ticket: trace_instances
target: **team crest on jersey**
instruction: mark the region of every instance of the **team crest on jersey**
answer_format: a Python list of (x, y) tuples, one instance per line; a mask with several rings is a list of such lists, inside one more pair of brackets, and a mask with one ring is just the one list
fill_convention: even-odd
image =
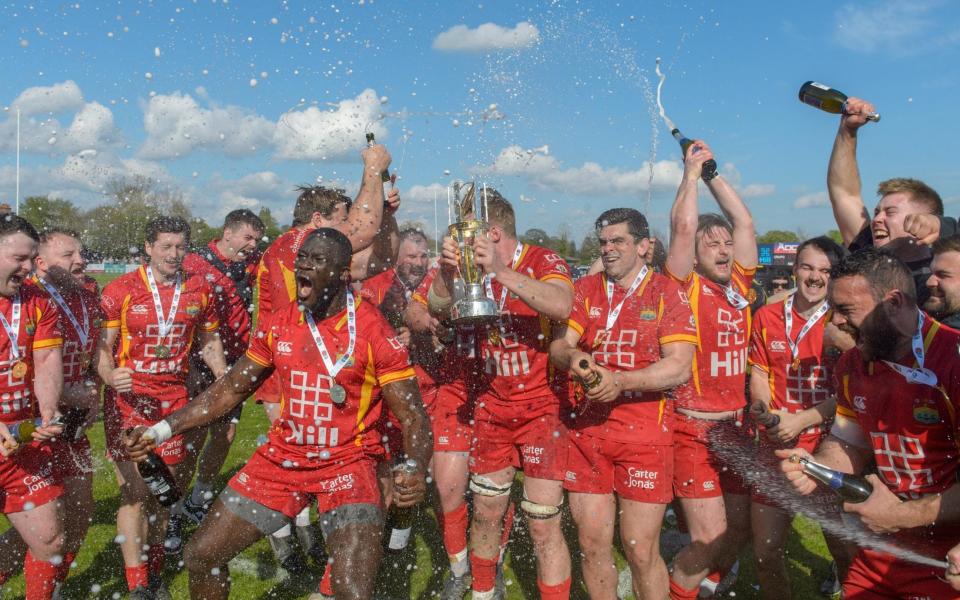
[(646, 309), (640, 311), (639, 316), (640, 319), (646, 321), (652, 321), (656, 319), (656, 313), (654, 310)]
[(36, 330), (36, 322), (32, 320), (27, 320), (24, 325), (25, 330), (28, 335), (33, 335)]
[[(347, 367), (353, 367), (355, 364), (355, 359), (354, 355), (351, 355), (347, 361), (344, 366)], [(341, 354), (339, 355), (338, 355), (336, 360), (339, 361), (340, 359), (343, 355)], [(387, 338), (389, 339), (387, 340), (391, 339), (393, 338)]]
[(192, 304), (193, 305), (188, 305), (185, 309), (186, 314), (191, 317), (195, 317), (199, 314), (201, 309), (200, 305)]
[(916, 421), (924, 425), (935, 425), (941, 422), (940, 415), (935, 402), (922, 398), (916, 398), (914, 402), (913, 416)]

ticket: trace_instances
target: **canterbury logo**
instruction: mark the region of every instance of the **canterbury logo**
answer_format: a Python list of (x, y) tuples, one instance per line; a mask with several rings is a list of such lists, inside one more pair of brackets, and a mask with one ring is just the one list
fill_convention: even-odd
[(277, 352), (279, 353), (288, 354), (292, 352), (292, 343), (287, 341), (279, 341), (277, 344)]

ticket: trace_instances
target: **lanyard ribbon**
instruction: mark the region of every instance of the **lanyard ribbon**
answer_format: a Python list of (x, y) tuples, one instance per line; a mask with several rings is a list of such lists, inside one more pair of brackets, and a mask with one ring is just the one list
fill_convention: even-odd
[(789, 296), (784, 304), (784, 309), (785, 331), (787, 341), (791, 351), (791, 358), (796, 361), (799, 354), (799, 347), (802, 340), (817, 323), (826, 313), (829, 309), (829, 304), (825, 300), (823, 303), (807, 321), (801, 329), (795, 341), (792, 339), (793, 309), (795, 294)]
[(334, 364), (318, 329), (312, 314), (309, 310), (305, 311), (306, 320), (315, 343), (330, 377), (334, 378), (350, 360), (354, 352), (356, 340), (356, 310), (354, 296), (348, 288), (346, 294), (346, 302), (348, 333), (349, 337), (348, 346), (345, 353), (341, 355)]
[[(512, 259), (509, 268), (513, 268), (519, 259), (523, 249), (523, 243), (518, 242)], [(495, 300), (490, 277), (489, 275), (484, 278), (485, 287), (487, 296), (492, 300)], [(504, 307), (508, 292), (506, 287), (502, 285), (501, 295), (498, 304), (499, 311), (502, 312)]]
[(11, 345), (10, 353), (11, 357), (11, 362), (17, 362), (21, 359), (18, 343), (18, 337), (20, 328), (21, 316), (21, 299), (19, 293), (14, 296), (12, 303), (12, 312), (11, 317), (12, 325), (6, 318), (4, 314), (0, 311), (0, 321), (10, 341)]
[(605, 328), (608, 332), (612, 330), (627, 299), (632, 296), (648, 274), (648, 267), (645, 264), (637, 275), (621, 301), (614, 308), (613, 303), (613, 297), (616, 283), (607, 279), (606, 284), (606, 291), (609, 310), (606, 319), (606, 326)]
[(740, 310), (742, 310), (748, 307), (750, 303), (741, 295), (733, 289), (732, 283), (723, 287), (728, 303), (732, 306)]
[(180, 272), (177, 273), (175, 289), (170, 309), (168, 315), (164, 319), (162, 303), (158, 287), (151, 266), (145, 267), (149, 286), (153, 299), (159, 332), (158, 331), (160, 343), (166, 339), (172, 329), (180, 300), (182, 288), (182, 276)]
[(86, 348), (90, 331), (88, 310), (85, 302), (80, 301), (83, 315), (83, 325), (82, 328), (75, 315), (69, 307), (64, 298), (56, 288), (48, 283), (42, 277), (37, 277), (37, 280), (53, 299), (61, 310), (66, 315), (77, 333), (80, 340), (81, 348)]
[(938, 380), (937, 375), (932, 371), (924, 367), (924, 349), (922, 331), (924, 320), (924, 313), (918, 310), (918, 322), (917, 329), (912, 339), (912, 348), (917, 367), (913, 368), (907, 367), (898, 363), (884, 360), (883, 362), (896, 371), (905, 378), (908, 383), (912, 383), (926, 385), (933, 387), (937, 386)]

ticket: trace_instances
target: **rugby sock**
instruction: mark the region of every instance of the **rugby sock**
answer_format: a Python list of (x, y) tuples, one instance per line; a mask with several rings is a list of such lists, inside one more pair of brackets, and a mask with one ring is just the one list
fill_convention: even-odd
[(75, 558), (75, 553), (69, 552), (64, 555), (63, 560), (57, 570), (57, 581), (64, 581), (67, 577), (71, 566)]
[(571, 584), (571, 579), (569, 576), (565, 581), (554, 585), (548, 585), (544, 583), (538, 578), (537, 583), (540, 594), (542, 600), (569, 600)]
[(282, 538), (289, 537), (292, 533), (292, 526), (289, 522), (272, 534), (272, 536), (278, 538)]
[(207, 503), (212, 496), (212, 491), (213, 487), (211, 483), (203, 482), (198, 479), (196, 482), (191, 494), (191, 503), (195, 505), (202, 505)]
[(310, 508), (311, 507), (307, 506), (296, 515), (295, 522), (296, 527), (304, 527), (310, 525)]
[(334, 596), (332, 585), (332, 563), (328, 561), (318, 588), (319, 593), (325, 596), (332, 597)]
[(471, 552), (469, 556), (472, 574), (472, 587), (474, 594), (488, 592), (492, 592), (494, 588), (496, 575), (497, 560), (482, 558)]
[(670, 581), (670, 591), (669, 596), (671, 600), (696, 600), (699, 594), (699, 586), (692, 589), (687, 589), (682, 587), (671, 578)]
[(152, 575), (161, 575), (164, 569), (165, 557), (165, 549), (163, 544), (155, 544), (150, 546), (148, 557), (148, 572)]
[[(464, 501), (456, 509), (442, 514), (440, 521), (445, 549), (450, 559), (451, 569), (456, 564), (462, 563), (464, 573), (467, 568), (467, 556), (465, 551), (467, 546), (468, 514), (468, 505)], [(455, 569), (454, 576), (461, 576)]]
[(24, 572), (26, 583), (26, 600), (49, 600), (53, 595), (56, 585), (57, 567), (50, 562), (39, 560), (33, 557), (31, 552), (27, 551), (25, 558), (24, 568)]
[(125, 567), (125, 576), (128, 586), (128, 590), (132, 591), (139, 586), (148, 587), (149, 585), (148, 565), (146, 563), (142, 563), (134, 567)]

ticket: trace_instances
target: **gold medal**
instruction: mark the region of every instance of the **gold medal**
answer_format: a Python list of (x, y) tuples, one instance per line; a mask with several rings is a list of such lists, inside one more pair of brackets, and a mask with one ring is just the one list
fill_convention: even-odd
[(23, 360), (19, 360), (13, 364), (10, 371), (12, 375), (15, 379), (24, 379), (28, 371), (28, 366)]
[(157, 358), (162, 359), (168, 358), (170, 355), (170, 349), (166, 346), (162, 344), (158, 344), (155, 349), (155, 353)]
[(594, 339), (593, 346), (594, 349), (598, 348), (606, 342), (610, 335), (610, 331), (606, 329), (598, 331)]
[(498, 328), (490, 328), (488, 331), (488, 340), (492, 345), (499, 346), (501, 341), (501, 337), (500, 332)]
[(792, 367), (794, 371), (799, 371), (800, 364), (801, 362), (799, 358), (799, 357), (793, 359), (792, 363)]

